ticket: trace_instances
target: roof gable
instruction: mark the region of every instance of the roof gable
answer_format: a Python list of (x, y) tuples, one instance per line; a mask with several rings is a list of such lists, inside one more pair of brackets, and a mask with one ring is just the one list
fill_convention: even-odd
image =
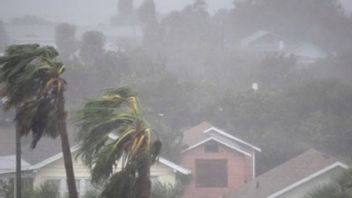
[(198, 125), (187, 130), (183, 132), (184, 137), (183, 142), (188, 147), (184, 150), (187, 151), (199, 146), (211, 140), (216, 141), (228, 147), (241, 152), (243, 154), (250, 156), (253, 151), (257, 151), (261, 152), (261, 149), (241, 139), (229, 134), (222, 130), (217, 128), (206, 122), (203, 122)]
[(267, 39), (272, 40), (282, 41), (289, 42), (289, 41), (280, 35), (276, 34), (277, 33), (269, 32), (264, 30), (260, 30), (258, 31), (253, 33), (246, 37), (241, 40), (241, 47), (246, 47), (252, 44), (252, 43), (259, 42), (263, 39)]
[(213, 137), (210, 137), (200, 142), (189, 147), (182, 152), (186, 152), (194, 149), (208, 142), (213, 141), (220, 143), (222, 145), (239, 152), (240, 153), (250, 157), (252, 156), (252, 154), (241, 149), (225, 142)]
[(212, 127), (212, 125), (206, 122), (203, 122), (199, 124), (188, 129), (183, 132), (183, 142), (186, 146), (190, 146), (199, 142), (203, 140), (208, 138), (208, 137), (205, 133), (204, 135), (204, 131)]
[(212, 127), (204, 131), (204, 133), (211, 133), (213, 131), (225, 137), (230, 139), (247, 146), (250, 147), (255, 150), (261, 152), (261, 149), (241, 139), (231, 135), (215, 127)]

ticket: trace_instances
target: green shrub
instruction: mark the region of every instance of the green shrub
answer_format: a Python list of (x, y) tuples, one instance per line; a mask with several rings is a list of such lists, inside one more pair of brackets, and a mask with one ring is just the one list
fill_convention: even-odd
[(170, 184), (164, 184), (160, 182), (153, 182), (152, 187), (151, 194), (151, 198), (180, 198), (182, 194), (183, 190), (182, 184), (178, 183), (174, 186)]

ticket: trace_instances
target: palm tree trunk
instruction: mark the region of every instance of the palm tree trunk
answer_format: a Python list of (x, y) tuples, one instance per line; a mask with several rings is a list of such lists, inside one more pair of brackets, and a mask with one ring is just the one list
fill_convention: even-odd
[(147, 159), (145, 159), (141, 164), (138, 172), (139, 176), (137, 184), (137, 197), (140, 198), (149, 198), (150, 196), (151, 191), (150, 172), (150, 161)]
[(17, 127), (17, 121), (16, 124), (16, 171), (15, 188), (15, 197), (17, 198), (21, 198), (21, 135), (19, 129), (18, 125)]
[(64, 103), (65, 103), (63, 94), (61, 91), (59, 97), (58, 109), (59, 119), (60, 125), (59, 125), (61, 129), (60, 131), (60, 135), (62, 147), (62, 151), (64, 160), (64, 162), (66, 173), (69, 198), (78, 198), (77, 190), (76, 185), (73, 167), (72, 158), (69, 141), (67, 133), (66, 116), (67, 118), (66, 113), (64, 107)]
[(142, 175), (141, 177), (142, 183), (141, 192), (141, 196), (139, 197), (144, 198), (149, 198), (151, 193), (151, 184), (149, 175)]

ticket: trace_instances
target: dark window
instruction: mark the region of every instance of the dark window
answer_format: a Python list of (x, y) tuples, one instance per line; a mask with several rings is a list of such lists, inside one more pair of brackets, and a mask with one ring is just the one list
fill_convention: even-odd
[(219, 152), (219, 145), (215, 142), (210, 142), (206, 144), (205, 143), (204, 150), (206, 153), (215, 153)]
[(209, 160), (197, 159), (196, 162), (195, 176), (196, 178), (196, 187), (227, 187), (228, 181), (227, 175), (228, 175), (227, 165), (227, 161), (226, 159), (216, 160)]

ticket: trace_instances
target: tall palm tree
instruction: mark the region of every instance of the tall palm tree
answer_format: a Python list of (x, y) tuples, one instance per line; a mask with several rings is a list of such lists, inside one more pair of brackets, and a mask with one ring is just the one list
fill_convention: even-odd
[(121, 197), (128, 198), (148, 198), (150, 195), (150, 166), (156, 159), (159, 154), (161, 147), (160, 141), (154, 141), (151, 145), (151, 131), (146, 125), (139, 107), (138, 100), (135, 93), (128, 88), (123, 87), (115, 90), (108, 90), (101, 96), (93, 100), (88, 101), (78, 113), (77, 123), (80, 128), (79, 137), (81, 140), (81, 145), (77, 157), (81, 157), (84, 163), (90, 167), (92, 174), (92, 182), (96, 184), (104, 184), (104, 188), (101, 194), (103, 198)]
[(64, 107), (64, 93), (66, 82), (60, 77), (64, 70), (63, 64), (57, 61), (58, 52), (53, 47), (41, 47), (36, 44), (29, 44), (27, 45), (18, 45), (10, 46), (6, 51), (4, 56), (0, 58), (0, 97), (2, 97), (4, 102), (3, 106), (5, 110), (16, 109), (16, 115), (15, 119), (16, 125), (16, 197), (21, 198), (21, 152), (20, 137), (32, 133), (33, 138), (31, 146), (34, 149), (42, 135), (48, 135), (52, 137), (61, 136), (62, 148), (65, 164), (69, 194), (70, 198), (77, 198), (76, 186), (74, 176), (70, 148), (67, 134), (66, 121), (66, 115)]

